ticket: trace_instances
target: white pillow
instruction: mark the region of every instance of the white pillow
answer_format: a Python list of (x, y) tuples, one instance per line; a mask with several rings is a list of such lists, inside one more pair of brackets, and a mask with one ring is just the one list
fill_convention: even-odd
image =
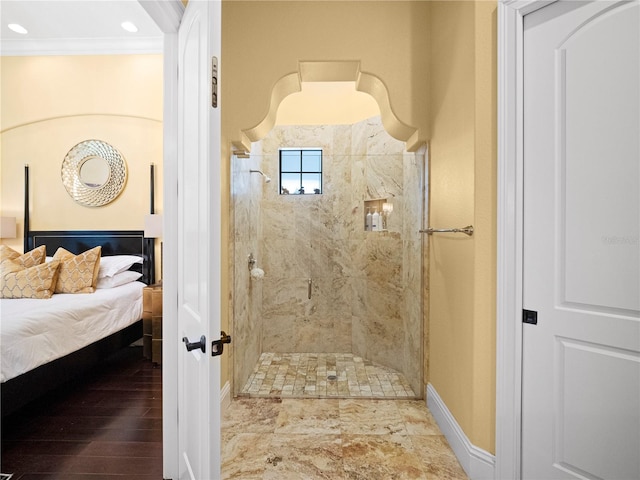
[(141, 273), (127, 270), (110, 277), (99, 278), (97, 282), (96, 288), (101, 289), (105, 289), (112, 288), (129, 283), (133, 282), (139, 279), (142, 275)]
[(105, 256), (101, 257), (98, 278), (111, 277), (115, 275), (126, 271), (134, 264), (139, 263), (143, 263), (142, 257), (131, 255), (115, 255), (111, 256)]

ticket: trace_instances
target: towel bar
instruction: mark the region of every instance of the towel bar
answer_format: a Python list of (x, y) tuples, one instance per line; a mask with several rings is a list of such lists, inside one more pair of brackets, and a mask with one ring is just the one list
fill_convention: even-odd
[(433, 233), (463, 233), (469, 236), (473, 236), (474, 228), (471, 224), (467, 226), (462, 228), (459, 228), (435, 229), (430, 227), (425, 230), (419, 230), (419, 233), (426, 233), (431, 236)]

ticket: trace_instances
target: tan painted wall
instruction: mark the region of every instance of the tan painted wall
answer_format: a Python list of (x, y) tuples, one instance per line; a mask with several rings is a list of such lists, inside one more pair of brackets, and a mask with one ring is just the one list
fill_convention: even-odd
[(430, 224), (435, 227), (459, 227), (473, 223), (476, 233), (470, 238), (457, 234), (433, 236), (430, 241), (430, 283), (429, 380), (473, 444), (490, 452), (495, 452), (495, 339), (496, 185), (496, 3), (488, 1), (471, 2), (435, 2), (431, 3), (432, 136), (430, 144), (431, 183), (430, 200)]
[[(142, 229), (144, 217), (149, 211), (149, 164), (156, 163), (156, 212), (162, 212), (162, 93), (163, 59), (161, 55), (123, 55), (119, 56), (57, 56), (1, 57), (1, 64), (1, 208), (3, 216), (17, 216), (19, 239), (4, 242), (17, 249), (22, 250), (23, 221), (24, 163), (30, 165), (31, 229)], [(76, 144), (87, 139), (100, 139), (117, 148), (126, 160), (128, 168), (128, 181), (122, 194), (113, 202), (103, 207), (89, 208), (76, 204), (64, 189), (60, 174), (62, 162), (67, 152)]]
[(351, 125), (368, 118), (380, 115), (380, 109), (374, 98), (368, 94), (356, 90), (355, 82), (307, 82), (302, 84), (302, 90), (286, 97), (280, 104), (277, 112), (276, 125)]
[(427, 38), (428, 2), (396, 1), (364, 2), (289, 1), (283, 2), (259, 1), (223, 1), (223, 59), (221, 64), (223, 115), (223, 137), (231, 141), (240, 140), (242, 130), (252, 128), (261, 122), (268, 113), (272, 90), (277, 81), (286, 75), (298, 71), (298, 61), (361, 61), (361, 71), (374, 74), (382, 80), (390, 94), (392, 108), (398, 118), (405, 123), (419, 129), (424, 141), (428, 126), (427, 103), (428, 99)]

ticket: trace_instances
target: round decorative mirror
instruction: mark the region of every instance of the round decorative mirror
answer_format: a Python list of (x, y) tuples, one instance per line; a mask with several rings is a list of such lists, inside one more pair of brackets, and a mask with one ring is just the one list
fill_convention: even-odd
[(101, 157), (93, 156), (85, 159), (79, 168), (80, 181), (86, 186), (90, 188), (100, 188), (109, 180), (110, 174), (109, 164)]
[(127, 176), (127, 170), (125, 161), (121, 154), (114, 147), (107, 143), (99, 140), (88, 140), (75, 145), (66, 155), (62, 164), (62, 181), (68, 193), (77, 203), (87, 206), (93, 207), (105, 205), (116, 199), (125, 187)]

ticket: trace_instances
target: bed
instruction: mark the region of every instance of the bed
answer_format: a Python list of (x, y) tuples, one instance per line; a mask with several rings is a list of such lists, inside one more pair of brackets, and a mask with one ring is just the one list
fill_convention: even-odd
[(97, 246), (101, 246), (101, 262), (108, 257), (115, 259), (125, 255), (142, 258), (141, 263), (135, 263), (129, 268), (142, 274), (139, 280), (110, 288), (99, 288), (93, 293), (80, 294), (56, 293), (49, 299), (0, 299), (1, 326), (0, 353), (2, 417), (12, 413), (41, 395), (87, 372), (101, 360), (142, 337), (142, 288), (153, 281), (152, 276), (153, 251), (142, 231), (30, 231), (25, 238), (25, 252), (44, 245), (49, 256), (61, 247), (76, 255)]

